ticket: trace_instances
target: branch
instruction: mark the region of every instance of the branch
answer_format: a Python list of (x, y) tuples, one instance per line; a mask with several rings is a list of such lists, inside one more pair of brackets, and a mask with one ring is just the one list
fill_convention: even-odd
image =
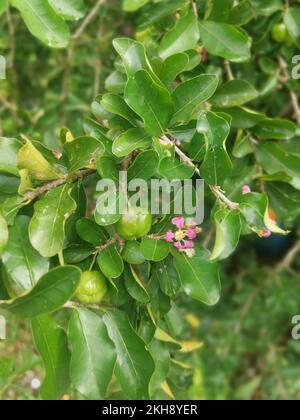
[[(200, 177), (200, 171), (198, 167), (193, 163), (192, 159), (189, 158), (179, 147), (175, 145), (175, 150), (176, 153), (182, 161), (195, 170), (196, 174)], [(163, 144), (165, 144), (174, 145), (174, 142), (166, 136), (163, 136), (161, 140), (162, 140)]]
[(79, 28), (77, 30), (73, 35), (72, 37), (73, 43), (74, 41), (76, 42), (79, 37), (80, 37), (87, 27), (92, 21), (96, 16), (100, 8), (106, 1), (107, 0), (98, 0), (98, 1), (90, 12), (86, 17)]
[(210, 184), (210, 188), (214, 195), (228, 207), (229, 209), (234, 210), (238, 210), (239, 208), (239, 204), (231, 201), (228, 197), (226, 197), (224, 193), (219, 186), (211, 185)]
[(224, 61), (224, 66), (225, 70), (228, 80), (229, 81), (233, 81), (235, 79), (231, 68), (230, 62), (227, 60)]
[(285, 270), (286, 270), (290, 269), (296, 256), (300, 253), (300, 241), (299, 241), (295, 243), (295, 244), (289, 251), (283, 260), (279, 263), (275, 269), (275, 273), (278, 274)]
[(28, 192), (24, 197), (23, 202), (33, 201), (34, 200), (45, 193), (49, 192), (51, 190), (69, 182), (69, 181), (73, 183), (84, 178), (85, 177), (90, 175), (94, 173), (96, 171), (89, 169), (85, 169), (87, 170), (83, 170), (79, 171), (72, 176), (70, 180), (69, 175), (66, 175), (62, 178), (55, 180), (40, 187), (31, 192)]

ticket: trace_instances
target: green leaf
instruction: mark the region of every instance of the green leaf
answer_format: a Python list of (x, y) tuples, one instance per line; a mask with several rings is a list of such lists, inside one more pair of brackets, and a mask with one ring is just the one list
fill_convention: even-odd
[(138, 302), (142, 304), (146, 304), (150, 302), (150, 298), (146, 289), (140, 277), (139, 276), (139, 268), (135, 266), (136, 267), (130, 266), (126, 266), (125, 268), (124, 277), (125, 283), (125, 287), (129, 295)]
[(0, 305), (0, 308), (7, 310), (22, 318), (34, 318), (40, 315), (53, 312), (57, 310), (73, 296), (79, 284), (81, 272), (77, 267), (67, 266), (54, 268), (44, 275), (30, 292), (13, 300), (7, 302)]
[(201, 167), (201, 175), (208, 184), (222, 186), (223, 182), (230, 172), (232, 168), (232, 164), (226, 149), (226, 141), (230, 131), (230, 125), (226, 116), (227, 114), (207, 112), (202, 112), (198, 120), (197, 127), (197, 131), (205, 136), (206, 148), (206, 155)]
[(50, 191), (34, 205), (34, 213), (29, 226), (29, 235), (31, 243), (36, 250), (44, 257), (52, 257), (58, 254), (63, 249), (65, 237), (65, 225), (67, 220), (76, 209), (76, 203), (71, 196), (71, 190), (70, 185), (65, 184)]
[(30, 220), (29, 216), (18, 216), (13, 226), (9, 228), (9, 239), (5, 251), (2, 256), (2, 261), (9, 278), (10, 288), (16, 296), (22, 294), (31, 290), (42, 276), (48, 272), (49, 266), (49, 261), (47, 258), (43, 258), (32, 246), (29, 240), (28, 233), (28, 228)]
[(174, 158), (168, 157), (161, 159), (158, 170), (159, 174), (165, 178), (169, 180), (175, 180), (173, 179), (181, 180), (190, 179), (194, 175), (195, 171), (193, 167), (182, 161), (174, 157)]
[(226, 209), (220, 209), (215, 213), (214, 218), (215, 223), (216, 227), (216, 236), (215, 245), (211, 256), (211, 260), (217, 259), (222, 260), (228, 258), (235, 250), (239, 242), (242, 226), (239, 212)]
[(85, 8), (83, 0), (48, 0), (53, 9), (65, 20), (73, 21), (77, 21), (83, 17), (85, 13)]
[[(265, 115), (244, 107), (235, 107), (233, 108), (228, 108), (226, 109), (226, 113), (231, 116), (232, 120), (232, 127), (238, 129), (247, 129), (252, 128), (260, 123), (264, 120), (265, 120)], [(218, 109), (216, 109), (216, 111), (221, 111)]]
[(25, 198), (18, 196), (15, 196), (7, 198), (3, 204), (1, 204), (0, 208), (5, 219), (6, 219), (8, 226), (13, 225), (15, 218), (17, 215), (20, 209), (26, 205), (27, 204), (23, 201), (24, 199)]
[(122, 157), (126, 156), (132, 152), (139, 149), (145, 149), (151, 146), (152, 142), (151, 137), (142, 129), (136, 128), (132, 128), (127, 131), (116, 138), (113, 144), (113, 151), (114, 155), (118, 157)]
[(120, 277), (124, 270), (124, 265), (123, 260), (119, 252), (114, 244), (108, 247), (103, 251), (99, 255), (97, 259), (98, 264), (100, 268), (103, 273), (107, 278), (112, 279)]
[(5, 219), (0, 212), (0, 256), (2, 255), (6, 247), (8, 240), (8, 230), (7, 223)]
[(258, 95), (258, 91), (248, 82), (244, 80), (239, 80), (235, 79), (224, 84), (217, 90), (215, 96), (211, 99), (212, 104), (218, 107), (235, 107), (240, 106), (255, 99)]
[(186, 293), (194, 299), (198, 300), (208, 305), (214, 305), (219, 301), (221, 289), (218, 267), (217, 263), (209, 261), (210, 255), (206, 249), (197, 247), (195, 256), (191, 258), (188, 257), (182, 252), (173, 251), (175, 267), (178, 273), (183, 287)]
[(135, 264), (137, 265), (142, 264), (145, 262), (145, 258), (142, 254), (140, 248), (140, 243), (137, 241), (126, 241), (126, 242), (122, 255), (123, 260), (130, 264)]
[(123, 0), (123, 10), (127, 12), (134, 12), (139, 9), (146, 4), (149, 3), (150, 0)]
[(158, 262), (164, 260), (168, 255), (170, 251), (170, 247), (168, 243), (163, 240), (158, 240), (150, 238), (143, 238), (140, 249), (146, 260)]
[(252, 20), (255, 16), (255, 11), (251, 3), (251, 1), (247, 0), (242, 0), (242, 1), (230, 10), (228, 22), (233, 25), (239, 25), (241, 26), (246, 24)]
[(47, 315), (43, 315), (32, 320), (32, 328), (35, 344), (42, 358), (46, 373), (41, 389), (41, 395), (44, 400), (59, 400), (68, 390), (70, 383), (69, 369), (70, 365), (70, 356), (66, 334), (64, 330), (57, 324), (51, 316)]
[(129, 168), (127, 173), (128, 181), (135, 179), (142, 179), (147, 181), (155, 175), (158, 167), (159, 162), (159, 158), (157, 153), (153, 150), (148, 150), (150, 151), (145, 151), (139, 154), (135, 159), (133, 163)]
[(169, 85), (170, 84), (175, 80), (178, 75), (184, 71), (187, 66), (189, 62), (189, 56), (186, 54), (182, 53), (178, 53), (169, 57), (167, 57), (163, 64), (162, 68), (160, 72), (159, 76), (161, 80), (165, 85)]
[(163, 38), (159, 48), (159, 55), (164, 59), (175, 54), (184, 52), (195, 48), (200, 37), (197, 19), (193, 12), (189, 12), (186, 16), (177, 21), (176, 25), (168, 32), (166, 34)]
[(135, 73), (143, 69), (149, 72), (154, 79), (155, 79), (157, 83), (160, 83), (158, 79), (153, 70), (146, 53), (144, 45), (141, 43), (128, 38), (118, 38), (113, 41), (113, 45), (115, 49), (121, 57), (123, 61), (128, 77), (134, 77)]
[(9, 174), (17, 176), (19, 175), (17, 164), (17, 158), (19, 150), (22, 144), (19, 140), (15, 139), (0, 137), (0, 172)]
[(66, 151), (68, 158), (69, 168), (70, 172), (75, 172), (81, 169), (86, 168), (90, 168), (94, 169), (98, 158), (102, 156), (105, 152), (105, 148), (101, 140), (93, 137), (85, 136), (74, 139), (72, 142), (66, 143), (64, 147)]
[(2, 2), (0, 4), (0, 15), (4, 13), (8, 8), (9, 4), (9, 1), (7, 0), (2, 0)]
[(116, 350), (108, 335), (106, 327), (102, 319), (98, 314), (86, 309), (75, 309), (72, 314), (69, 325), (68, 334), (72, 349), (72, 354), (70, 372), (72, 383), (79, 392), (86, 397), (92, 400), (105, 399), (107, 388), (112, 378), (116, 360)]
[(162, 291), (168, 296), (172, 297), (176, 295), (179, 291), (181, 287), (181, 283), (176, 270), (175, 269), (173, 264), (173, 260), (171, 256), (169, 256), (163, 261), (155, 264), (153, 271), (153, 276), (154, 280), (158, 282)]
[(293, 138), (296, 134), (297, 126), (292, 122), (288, 120), (278, 119), (265, 119), (260, 123), (258, 128), (255, 130), (255, 134), (260, 138), (265, 140), (269, 139), (274, 140), (285, 140)]
[(298, 48), (300, 47), (300, 8), (292, 7), (294, 8), (289, 8), (285, 11), (284, 16), (284, 21), (286, 25), (288, 31), (291, 37), (294, 41)]
[(144, 121), (146, 131), (153, 136), (160, 136), (167, 127), (171, 119), (173, 113), (174, 107), (170, 94), (166, 89), (156, 83), (149, 73), (144, 70), (139, 70), (128, 82), (125, 91), (125, 99), (127, 103)]
[(200, 109), (201, 104), (213, 96), (218, 86), (218, 76), (205, 74), (196, 77), (185, 82), (178, 86), (172, 94), (172, 98), (175, 105), (175, 112), (171, 124), (173, 125), (179, 122), (189, 122), (193, 118), (195, 113)]
[(22, 169), (19, 171), (20, 181), (20, 182), (18, 190), (18, 194), (22, 196), (25, 196), (27, 192), (34, 189), (31, 180), (28, 169)]
[(156, 340), (152, 340), (152, 341), (149, 347), (150, 352), (155, 363), (155, 370), (150, 382), (151, 395), (157, 391), (161, 386), (165, 380), (168, 374), (170, 367), (170, 354), (165, 345)]
[(126, 314), (118, 310), (110, 310), (105, 314), (103, 319), (107, 327), (108, 332), (111, 339), (114, 343), (117, 351), (117, 365), (115, 370), (115, 374), (123, 390), (126, 397), (130, 399), (149, 399), (149, 383), (155, 368), (153, 360), (143, 341), (136, 333), (130, 323)]
[(102, 245), (108, 240), (109, 236), (107, 232), (92, 220), (85, 218), (81, 218), (83, 219), (78, 220), (76, 224), (76, 230), (79, 237), (83, 240), (87, 242), (96, 246), (98, 246)]
[(19, 150), (17, 159), (18, 163), (18, 167), (20, 170), (24, 169), (28, 170), (29, 175), (38, 180), (43, 181), (49, 181), (57, 179), (62, 178), (62, 175), (57, 173), (53, 167), (42, 154), (33, 144), (30, 140), (26, 139), (26, 142)]
[(297, 157), (287, 152), (281, 145), (274, 142), (260, 142), (256, 150), (256, 154), (258, 161), (266, 172), (270, 175), (272, 175), (281, 171), (292, 178), (290, 182), (292, 186), (300, 191), (300, 159)]
[(104, 179), (111, 179), (117, 183), (119, 183), (119, 167), (118, 163), (114, 157), (110, 157), (102, 156), (104, 157), (100, 157), (97, 161), (97, 171), (103, 180)]
[(120, 72), (116, 71), (115, 71), (110, 74), (110, 76), (106, 79), (105, 84), (105, 89), (109, 92), (113, 93), (114, 94), (122, 94), (124, 91), (127, 80), (127, 79), (126, 75)]
[(245, 32), (234, 26), (228, 24), (209, 21), (202, 21), (200, 24), (201, 39), (207, 51), (213, 55), (220, 56), (231, 61), (240, 62), (249, 61), (250, 57), (250, 40)]
[(102, 98), (100, 102), (101, 106), (107, 111), (114, 114), (118, 115), (125, 119), (131, 124), (135, 127), (138, 123), (138, 120), (136, 115), (128, 106), (125, 102), (123, 98), (117, 95), (111, 94), (107, 94), (102, 97)]
[(68, 27), (64, 21), (52, 8), (47, 1), (41, 0), (11, 0), (11, 5), (19, 10), (28, 29), (34, 36), (50, 47), (55, 48), (66, 48), (70, 39), (70, 35)]

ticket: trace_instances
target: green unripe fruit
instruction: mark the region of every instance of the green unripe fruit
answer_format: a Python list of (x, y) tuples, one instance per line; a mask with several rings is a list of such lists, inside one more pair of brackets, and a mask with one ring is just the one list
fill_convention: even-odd
[(107, 287), (106, 280), (102, 274), (98, 272), (87, 271), (82, 273), (81, 276), (80, 283), (76, 291), (75, 296), (81, 303), (86, 304), (96, 304), (100, 303), (103, 299), (107, 292)]
[(152, 217), (148, 210), (138, 207), (130, 207), (126, 213), (122, 215), (120, 220), (116, 225), (116, 230), (119, 235), (124, 239), (130, 241), (138, 239), (143, 237), (149, 233), (151, 229), (152, 223)]
[(284, 43), (287, 39), (288, 32), (287, 29), (286, 25), (284, 24), (285, 23), (275, 24), (272, 30), (272, 36), (275, 41), (279, 43)]

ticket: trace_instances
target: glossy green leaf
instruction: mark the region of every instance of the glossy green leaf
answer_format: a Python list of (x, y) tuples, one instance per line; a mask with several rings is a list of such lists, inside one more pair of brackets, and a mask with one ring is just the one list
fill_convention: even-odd
[(65, 20), (76, 21), (84, 17), (85, 12), (84, 0), (48, 0), (53, 9)]
[(218, 113), (204, 112), (198, 118), (197, 131), (205, 136), (206, 148), (206, 155), (201, 167), (201, 174), (205, 181), (212, 185), (216, 185), (221, 186), (225, 179), (232, 169), (232, 164), (226, 149), (226, 141), (230, 131), (230, 125), (225, 114)]
[(150, 0), (123, 0), (123, 10), (127, 12), (133, 12), (137, 10), (146, 4), (149, 3)]
[(154, 261), (156, 262), (164, 260), (168, 255), (170, 251), (170, 247), (168, 243), (166, 241), (149, 238), (144, 238), (141, 243), (141, 251), (145, 258), (150, 261)]
[(15, 295), (19, 295), (31, 290), (42, 276), (48, 272), (49, 266), (49, 260), (41, 256), (32, 246), (29, 240), (28, 233), (28, 228), (30, 220), (29, 216), (18, 216), (13, 226), (9, 228), (9, 239), (5, 251), (2, 256), (2, 261), (6, 271), (9, 276), (10, 290), (12, 290)]
[(115, 71), (110, 74), (110, 76), (106, 79), (105, 84), (105, 89), (109, 92), (113, 93), (114, 94), (120, 94), (124, 92), (125, 87), (127, 80), (127, 79), (126, 75), (120, 72), (116, 71)]
[(157, 153), (152, 150), (148, 150), (150, 151), (145, 151), (139, 154), (136, 158), (133, 163), (129, 168), (127, 173), (128, 181), (135, 179), (139, 179), (148, 180), (155, 175), (158, 167), (159, 162), (159, 158)]
[(9, 4), (8, 0), (2, 0), (2, 2), (0, 4), (0, 15), (4, 13), (7, 9), (9, 5)]
[(71, 189), (69, 185), (65, 184), (48, 192), (45, 196), (35, 203), (34, 208), (34, 213), (29, 226), (29, 233), (30, 241), (34, 248), (44, 257), (51, 257), (56, 255), (63, 249), (65, 237), (65, 224), (67, 220), (76, 209), (76, 204), (74, 200), (71, 196)]
[(178, 293), (181, 288), (181, 283), (176, 270), (175, 270), (172, 257), (170, 256), (163, 261), (155, 264), (153, 271), (153, 276), (154, 280), (158, 282), (162, 291), (168, 296), (173, 297)]
[(165, 380), (169, 372), (170, 366), (170, 354), (165, 345), (157, 340), (153, 340), (149, 346), (149, 350), (151, 354), (155, 364), (155, 370), (153, 376), (152, 376), (150, 385), (151, 393), (153, 393), (159, 389)]
[(53, 9), (47, 1), (41, 0), (11, 0), (11, 5), (19, 10), (30, 32), (48, 46), (54, 48), (66, 48), (70, 39), (70, 35), (68, 27), (64, 21)]
[(284, 21), (286, 25), (288, 31), (291, 37), (294, 41), (297, 46), (300, 47), (300, 8), (292, 7), (286, 10), (284, 14)]
[(196, 77), (185, 82), (178, 86), (172, 94), (172, 96), (175, 106), (175, 111), (174, 115), (172, 119), (172, 124), (175, 124), (179, 122), (184, 122), (188, 123), (193, 117), (196, 112), (199, 111), (201, 104), (211, 98), (215, 92), (217, 88), (218, 84), (218, 80), (217, 76), (213, 75), (208, 75), (204, 74)]
[(119, 183), (119, 167), (118, 163), (114, 157), (108, 157), (105, 156), (98, 158), (96, 166), (97, 166), (97, 172), (98, 172), (102, 179), (111, 179), (117, 183)]
[(125, 283), (125, 287), (129, 295), (138, 302), (142, 304), (146, 304), (150, 302), (150, 298), (148, 293), (140, 277), (139, 268), (136, 266), (126, 266), (125, 268), (124, 277)]
[(268, 139), (275, 140), (273, 139), (281, 140), (285, 140), (293, 138), (296, 134), (296, 130), (297, 126), (292, 122), (288, 120), (278, 119), (265, 119), (260, 123), (258, 128), (256, 129), (255, 133), (259, 138), (267, 140)]
[(163, 63), (162, 69), (161, 70), (159, 76), (162, 82), (167, 85), (171, 84), (181, 72), (183, 72), (187, 66), (189, 62), (189, 57), (187, 54), (183, 53), (177, 53), (179, 54), (172, 55), (166, 58), (166, 59)]
[(117, 95), (111, 94), (107, 94), (102, 97), (102, 98), (100, 102), (101, 106), (107, 111), (114, 114), (118, 115), (125, 119), (134, 126), (138, 125), (137, 124), (137, 117), (135, 114), (128, 106), (125, 102), (124, 99)]
[(129, 154), (133, 151), (140, 149), (145, 149), (151, 146), (152, 141), (150, 136), (142, 129), (136, 128), (132, 128), (127, 131), (116, 138), (113, 144), (113, 152), (115, 156), (119, 157), (123, 157)]
[(1, 257), (6, 247), (8, 240), (8, 234), (9, 236), (8, 230), (7, 223), (5, 219), (2, 215), (0, 212), (0, 255)]
[(98, 158), (102, 156), (105, 152), (105, 148), (103, 144), (99, 139), (91, 137), (85, 136), (74, 139), (72, 142), (66, 143), (64, 147), (66, 151), (68, 158), (69, 168), (70, 172), (74, 172), (80, 169), (87, 168), (95, 168)]
[(70, 361), (70, 356), (66, 334), (62, 327), (60, 327), (50, 315), (42, 315), (32, 320), (32, 329), (36, 347), (42, 358), (45, 369), (45, 377), (41, 389), (41, 395), (44, 400), (57, 400), (61, 399), (68, 389), (70, 385), (70, 377), (69, 373)]
[(108, 233), (91, 219), (83, 218), (79, 220), (78, 220), (76, 224), (76, 230), (79, 237), (83, 240), (87, 242), (96, 246), (99, 246), (104, 244), (108, 239)]
[(208, 305), (214, 305), (219, 301), (221, 289), (220, 282), (219, 272), (217, 263), (209, 261), (210, 256), (208, 250), (198, 247), (197, 246), (195, 257), (190, 258), (185, 254), (180, 252), (174, 251), (174, 264), (180, 278), (183, 287), (186, 293), (194, 299), (198, 300)]
[(110, 310), (105, 314), (103, 319), (107, 327), (108, 333), (111, 339), (114, 343), (117, 351), (117, 362), (115, 374), (122, 387), (125, 396), (131, 399), (149, 399), (149, 383), (155, 368), (153, 360), (143, 341), (136, 333), (130, 323), (126, 314), (118, 310)]
[(123, 260), (130, 264), (141, 264), (145, 262), (145, 258), (141, 252), (140, 247), (140, 243), (137, 241), (127, 241), (123, 250), (122, 255)]
[(115, 245), (111, 245), (100, 253), (97, 259), (98, 264), (100, 268), (103, 273), (107, 278), (112, 279), (120, 277), (124, 269), (124, 265), (123, 260), (118, 250)]
[(175, 180), (173, 179), (182, 180), (189, 179), (194, 175), (195, 169), (191, 166), (184, 162), (179, 160), (180, 159), (167, 157), (160, 161), (158, 170), (159, 174), (169, 180)]
[(90, 399), (97, 400), (105, 398), (108, 386), (112, 378), (116, 360), (116, 352), (115, 347), (108, 335), (106, 327), (101, 317), (97, 314), (87, 309), (77, 309), (73, 311), (69, 324), (68, 335), (72, 348), (72, 354), (70, 372), (72, 383), (81, 394)]
[(158, 136), (162, 134), (168, 125), (171, 119), (173, 113), (174, 107), (170, 94), (166, 89), (156, 83), (148, 72), (144, 70), (139, 70), (128, 82), (125, 91), (125, 99), (127, 103), (144, 121), (146, 131), (153, 136)]
[(239, 80), (235, 79), (224, 84), (216, 91), (216, 93), (212, 99), (212, 104), (218, 107), (235, 107), (243, 105), (255, 99), (258, 95), (258, 91), (248, 82), (244, 80)]
[(242, 62), (250, 60), (250, 40), (244, 31), (232, 25), (210, 21), (202, 21), (200, 24), (201, 39), (207, 51), (211, 54), (222, 57), (235, 62)]
[(7, 310), (22, 318), (34, 318), (38, 316), (56, 311), (73, 296), (79, 284), (81, 272), (78, 268), (70, 266), (65, 266), (63, 267), (58, 267), (51, 270), (43, 276), (29, 293), (0, 305), (1, 309)]
[(255, 16), (255, 11), (253, 5), (252, 5), (250, 0), (242, 0), (242, 1), (232, 8), (229, 14), (228, 21), (229, 24), (242, 26), (250, 22)]
[(218, 259), (221, 260), (228, 258), (235, 250), (239, 242), (242, 228), (241, 220), (240, 215), (237, 211), (226, 210), (220, 209), (215, 213), (214, 218), (216, 229), (216, 238), (214, 248), (212, 252), (211, 259), (212, 260)]
[(194, 13), (190, 12), (185, 16), (177, 21), (176, 25), (165, 35), (161, 42), (159, 49), (159, 55), (164, 59), (175, 54), (184, 52), (191, 49), (194, 49), (196, 46), (200, 36), (199, 31), (197, 19)]

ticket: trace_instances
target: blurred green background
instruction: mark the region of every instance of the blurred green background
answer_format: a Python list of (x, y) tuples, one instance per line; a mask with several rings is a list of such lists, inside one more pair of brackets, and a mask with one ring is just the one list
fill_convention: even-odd
[[(268, 399), (300, 399), (300, 342), (291, 339), (292, 318), (300, 312), (299, 302), (300, 290), (299, 274), (300, 262), (299, 236), (296, 223), (294, 234), (287, 240), (274, 237), (267, 240), (243, 239), (235, 255), (223, 266), (222, 281), (223, 287), (222, 300), (215, 308), (209, 308), (181, 297), (173, 308), (169, 328), (175, 336), (184, 337), (187, 323), (193, 329), (193, 338), (203, 340), (203, 348), (191, 356), (182, 356), (182, 366), (173, 365), (170, 385), (176, 389), (176, 398), (207, 399)], [(133, 36), (133, 18), (120, 12), (120, 1), (110, 1), (109, 6), (102, 9), (70, 50), (51, 50), (31, 36), (21, 21), (19, 14), (12, 11), (0, 17), (0, 54), (7, 58), (7, 79), (0, 82), (0, 136), (15, 137), (22, 133), (43, 141), (50, 147), (55, 144), (61, 126), (68, 126), (76, 135), (82, 132), (83, 117), (88, 115), (91, 102), (98, 93), (103, 91), (105, 79), (110, 72), (115, 55), (111, 42), (116, 35)], [(0, 342), (0, 399), (38, 399), (38, 389), (43, 373), (40, 359), (34, 347), (28, 325), (10, 317), (7, 321), (7, 340)], [(80, 397), (71, 391), (64, 399), (76, 399)], [(77, 30), (79, 23), (73, 22), (70, 29)], [(92, 6), (95, 1), (86, 1), (87, 7)]]

